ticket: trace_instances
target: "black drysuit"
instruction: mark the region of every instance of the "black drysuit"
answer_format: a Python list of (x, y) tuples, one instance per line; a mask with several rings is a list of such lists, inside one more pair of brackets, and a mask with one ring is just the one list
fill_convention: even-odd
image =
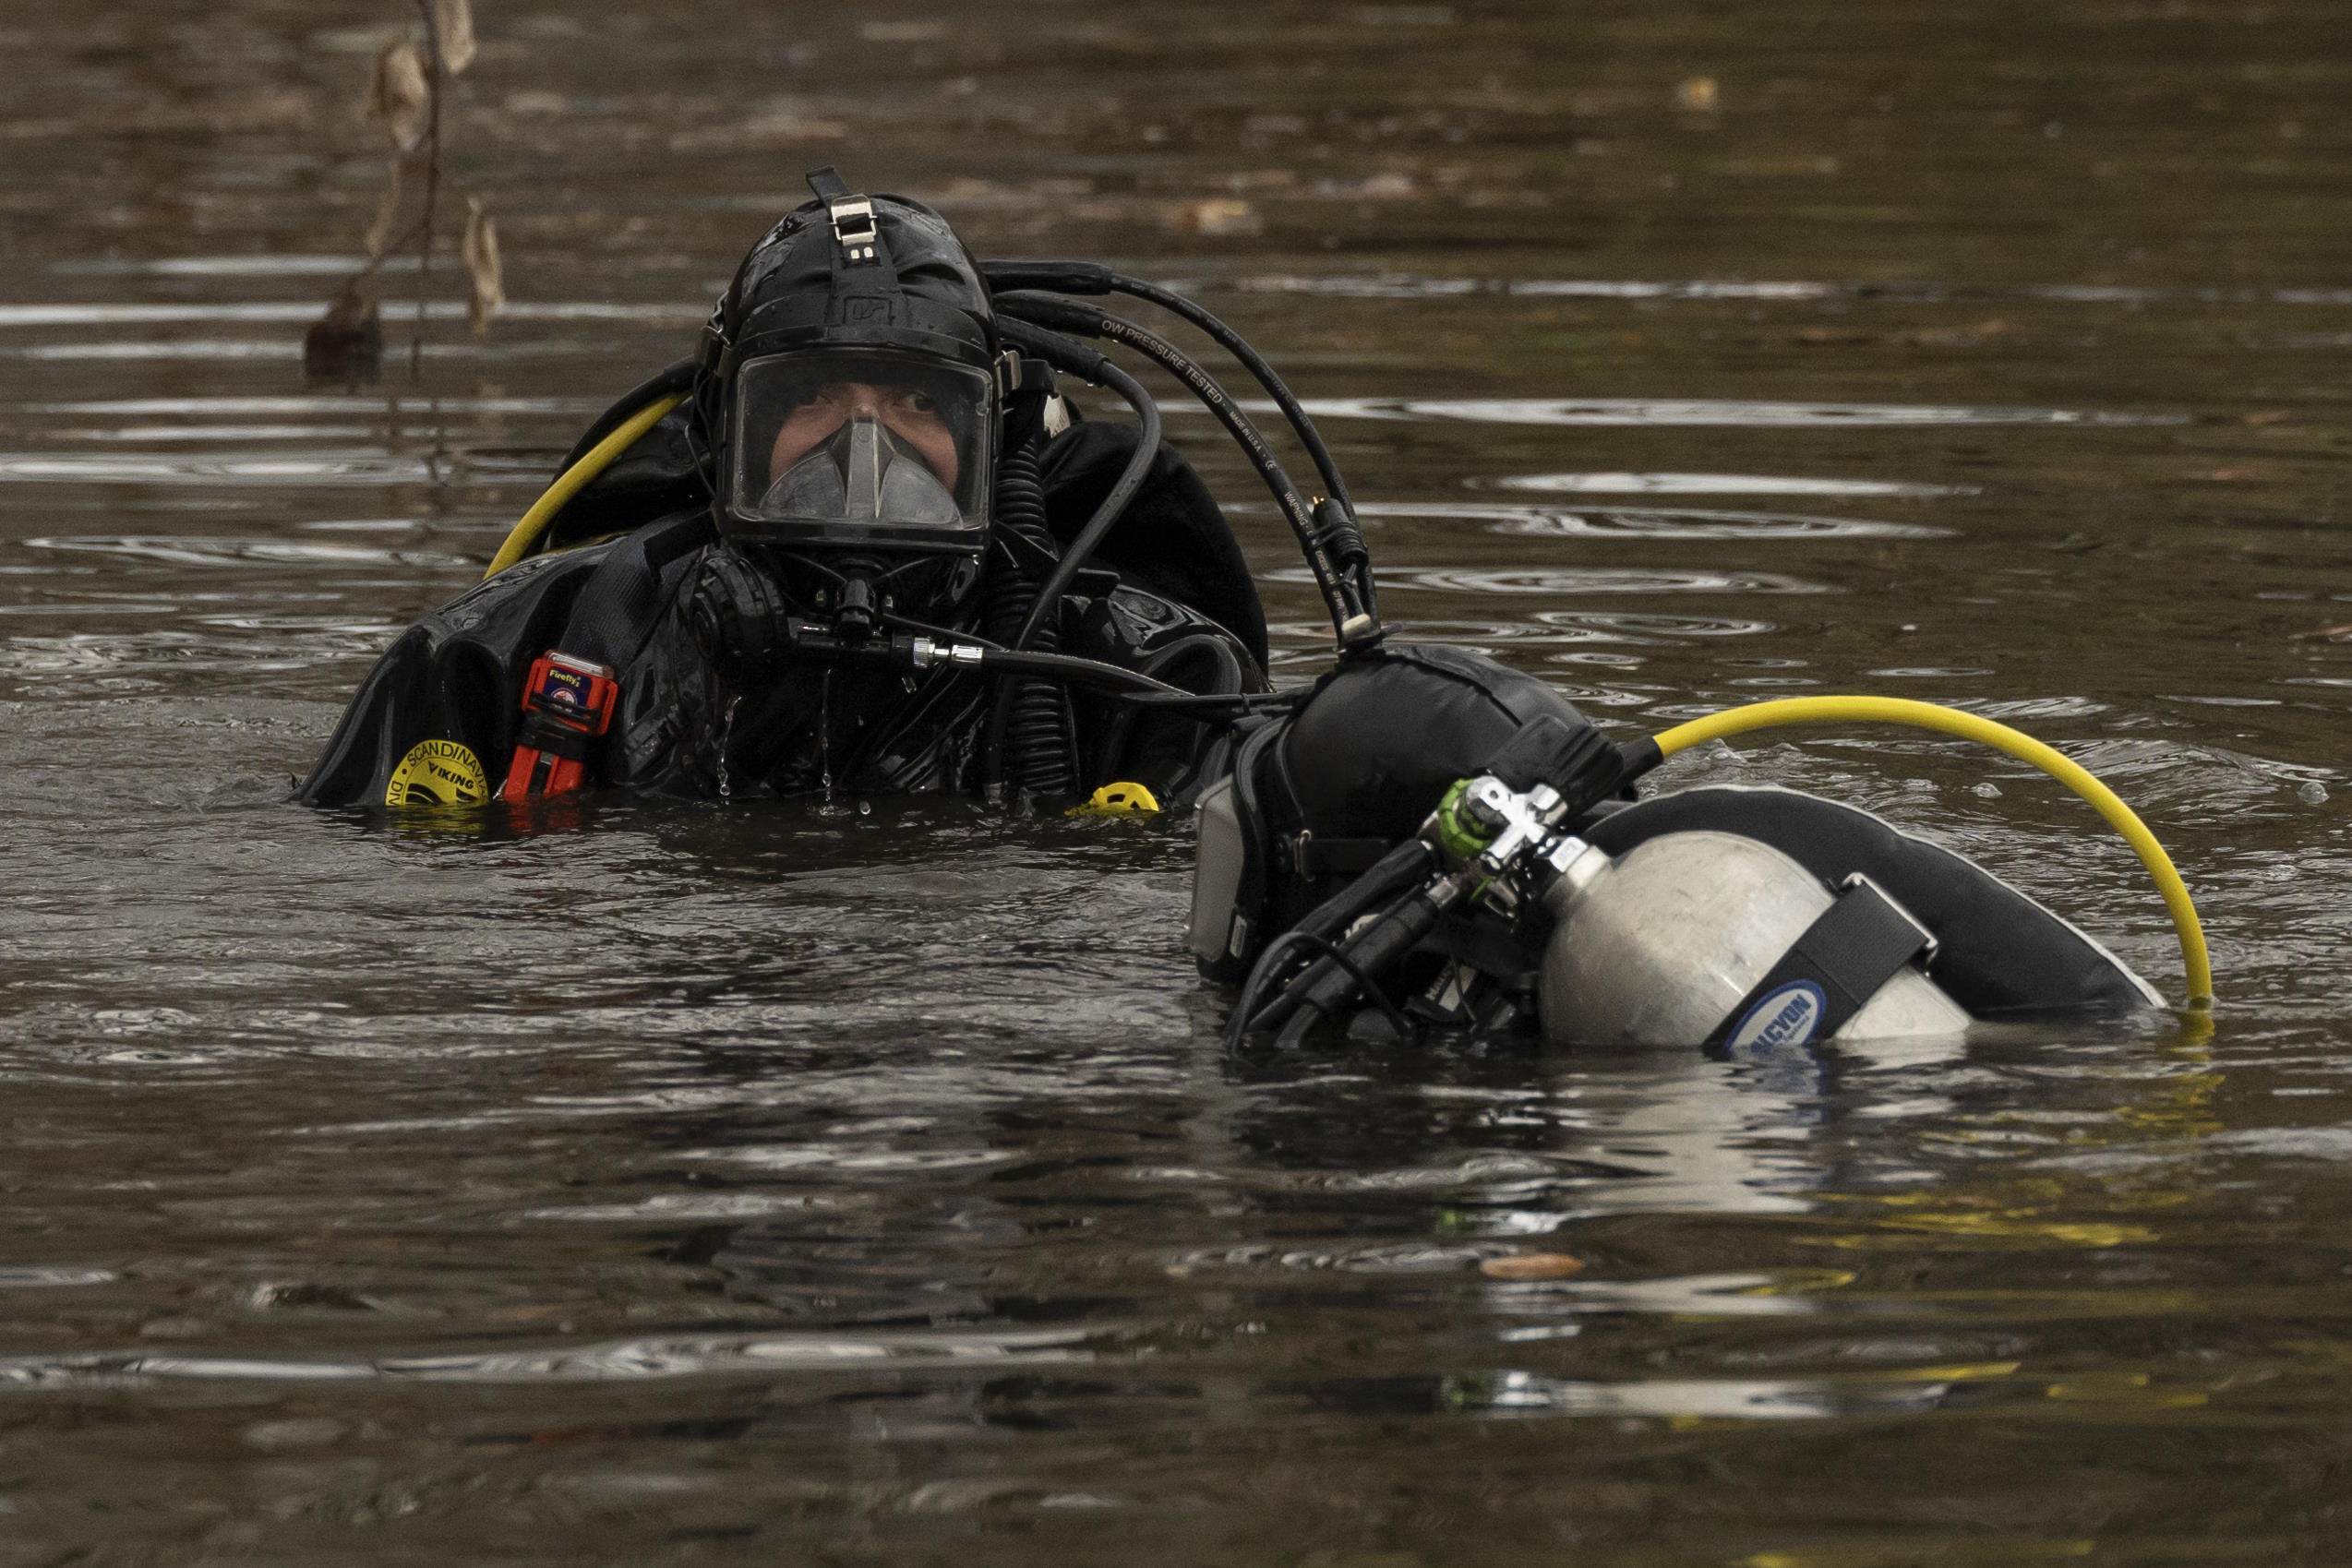
[[(749, 688), (706, 660), (690, 633), (685, 604), (714, 538), (706, 500), (683, 453), (683, 411), (651, 432), (565, 509), (553, 533), (554, 552), (529, 557), (416, 623), (370, 672), (296, 798), (312, 805), (476, 804), (498, 791), (516, 745), (523, 683), (534, 659), (556, 649), (616, 669), (621, 691), (610, 731), (587, 760), (589, 783), (688, 796), (974, 790), (994, 682), (965, 669), (899, 670), (845, 664), (801, 666)], [(1240, 548), (1196, 473), (1163, 448), (1145, 485), (1062, 604), (1062, 651), (1147, 672), (1189, 690), (1264, 690), (1266, 629)], [(1182, 806), (1225, 770), (1228, 748), (1218, 727), (1073, 691), (1076, 771), (1084, 793), (1117, 781), (1144, 784), (1166, 808)], [(1124, 426), (1077, 425), (1040, 454), (1050, 528), (1065, 544), (1086, 521), (1133, 451), (1134, 433)]]

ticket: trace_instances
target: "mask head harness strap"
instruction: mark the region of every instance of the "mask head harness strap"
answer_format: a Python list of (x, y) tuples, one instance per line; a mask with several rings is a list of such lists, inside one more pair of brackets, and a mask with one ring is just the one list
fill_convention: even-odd
[(830, 252), (832, 284), (822, 323), (828, 330), (905, 327), (912, 325), (910, 311), (870, 197), (849, 192), (834, 168), (830, 165), (807, 175), (807, 184), (825, 208), (834, 241)]

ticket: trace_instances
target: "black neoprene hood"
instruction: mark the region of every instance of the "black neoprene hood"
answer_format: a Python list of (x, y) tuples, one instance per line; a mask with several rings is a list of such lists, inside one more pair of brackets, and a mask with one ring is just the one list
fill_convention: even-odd
[(998, 334), (990, 292), (966, 247), (942, 216), (920, 203), (893, 195), (868, 197), (875, 242), (870, 258), (846, 255), (833, 203), (812, 199), (785, 217), (749, 253), (714, 314), (703, 358), (706, 372), (718, 373), (750, 358), (810, 345), (904, 348), (987, 368), (998, 353)]

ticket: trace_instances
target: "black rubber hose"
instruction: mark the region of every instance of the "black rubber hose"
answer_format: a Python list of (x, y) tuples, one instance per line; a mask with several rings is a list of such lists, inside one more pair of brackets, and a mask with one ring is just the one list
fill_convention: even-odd
[[(1048, 329), (1007, 317), (1000, 319), (1002, 340), (1018, 350), (1091, 384), (1110, 386), (1134, 408), (1142, 426), (1139, 439), (1123, 470), (1022, 616), (1022, 623), (1004, 636), (1016, 646), (1024, 637), (1032, 637), (1086, 559), (1078, 545), (1090, 552), (1122, 514), (1141, 485), (1158, 454), (1160, 424), (1158, 407), (1144, 389), (1096, 350)], [(984, 792), (991, 800), (1001, 794), (1004, 781), (1011, 706), (1002, 702), (992, 704), (981, 752), (981, 781)]]
[(1278, 997), (1266, 1005), (1271, 1016), (1256, 1020), (1260, 996), (1267, 987), (1288, 946), (1296, 946), (1291, 934), (1327, 940), (1356, 921), (1365, 911), (1426, 880), (1435, 864), (1434, 854), (1426, 843), (1417, 837), (1401, 842), (1353, 881), (1311, 911), (1264, 951), (1242, 985), (1225, 1035), (1228, 1048), (1237, 1048), (1248, 1033), (1271, 1027), (1291, 1010), (1285, 998)]
[(1312, 460), (1327, 491), (1352, 513), (1352, 502), (1336, 463), (1305, 410), (1271, 365), (1237, 331), (1193, 300), (1164, 287), (1114, 272), (1098, 263), (1057, 260), (983, 262), (980, 269), (994, 293), (1026, 289), (1083, 295), (1126, 294), (1164, 308), (1202, 330), (1242, 365), (1275, 401)]
[(1191, 698), (1196, 695), (1137, 671), (1081, 656), (1021, 650), (983, 649), (978, 666), (983, 672), (1042, 676), (1081, 685), (1155, 696), (1170, 695)]
[(1286, 987), (1283, 999), (1290, 1004), (1290, 1015), (1278, 1038), (1278, 1047), (1294, 1047), (1317, 1023), (1347, 1004), (1364, 985), (1375, 983), (1381, 972), (1402, 957), (1434, 928), (1445, 908), (1425, 891), (1411, 895), (1333, 952), (1319, 959), (1298, 979)]
[(1276, 404), (1314, 464), (1326, 492), (1326, 500), (1314, 509), (1318, 536), (1352, 577), (1362, 609), (1378, 620), (1376, 588), (1353, 503), (1335, 460), (1305, 409), (1273, 368), (1237, 331), (1195, 302), (1160, 285), (1114, 273), (1109, 276), (1109, 290), (1151, 303), (1182, 318), (1207, 335), (1246, 369)]
[(1181, 350), (1138, 325), (1089, 306), (1049, 295), (1014, 293), (997, 299), (1001, 319), (1007, 316), (1059, 330), (1100, 338), (1141, 352), (1180, 379), (1219, 421), (1252, 461), (1293, 532), (1327, 608), (1336, 637), (1348, 643), (1350, 623), (1370, 616), (1355, 600), (1354, 587), (1330, 559), (1309, 508), (1254, 424), (1242, 413), (1223, 389)]
[(1142, 280), (1112, 274), (1110, 289), (1164, 308), (1202, 330), (1243, 366), (1274, 401), (1310, 457), (1328, 496), (1336, 499), (1352, 514), (1354, 507), (1333, 458), (1305, 410), (1274, 369), (1239, 333), (1198, 304), (1174, 292)]
[(623, 395), (590, 425), (558, 468), (558, 474), (566, 473), (600, 442), (656, 399), (690, 389), (699, 368), (699, 360), (689, 357), (673, 364)]

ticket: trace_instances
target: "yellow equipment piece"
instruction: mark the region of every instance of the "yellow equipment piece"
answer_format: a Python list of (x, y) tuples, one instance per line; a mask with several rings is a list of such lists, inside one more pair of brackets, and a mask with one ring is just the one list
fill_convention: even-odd
[(521, 561), (560, 509), (582, 489), (686, 398), (681, 393), (655, 400), (606, 437), (557, 479), (522, 518), (501, 545), (484, 574), (486, 581)]
[(1161, 809), (1152, 791), (1139, 783), (1116, 782), (1098, 788), (1085, 804), (1069, 808), (1064, 815), (1072, 817), (1097, 817), (1155, 814)]
[(2132, 847), (2162, 893), (2171, 916), (2183, 959), (2190, 1008), (2211, 1007), (2212, 976), (2206, 942), (2190, 892), (2166, 851), (2137, 815), (2092, 773), (2050, 747), (2009, 726), (1962, 711), (1914, 700), (1855, 696), (1825, 696), (1770, 700), (1724, 711), (1665, 730), (1653, 738), (1660, 752), (1668, 757), (1703, 742), (1755, 730), (1801, 724), (1857, 721), (1894, 724), (1937, 731), (1977, 742), (2042, 769), (2087, 801)]

